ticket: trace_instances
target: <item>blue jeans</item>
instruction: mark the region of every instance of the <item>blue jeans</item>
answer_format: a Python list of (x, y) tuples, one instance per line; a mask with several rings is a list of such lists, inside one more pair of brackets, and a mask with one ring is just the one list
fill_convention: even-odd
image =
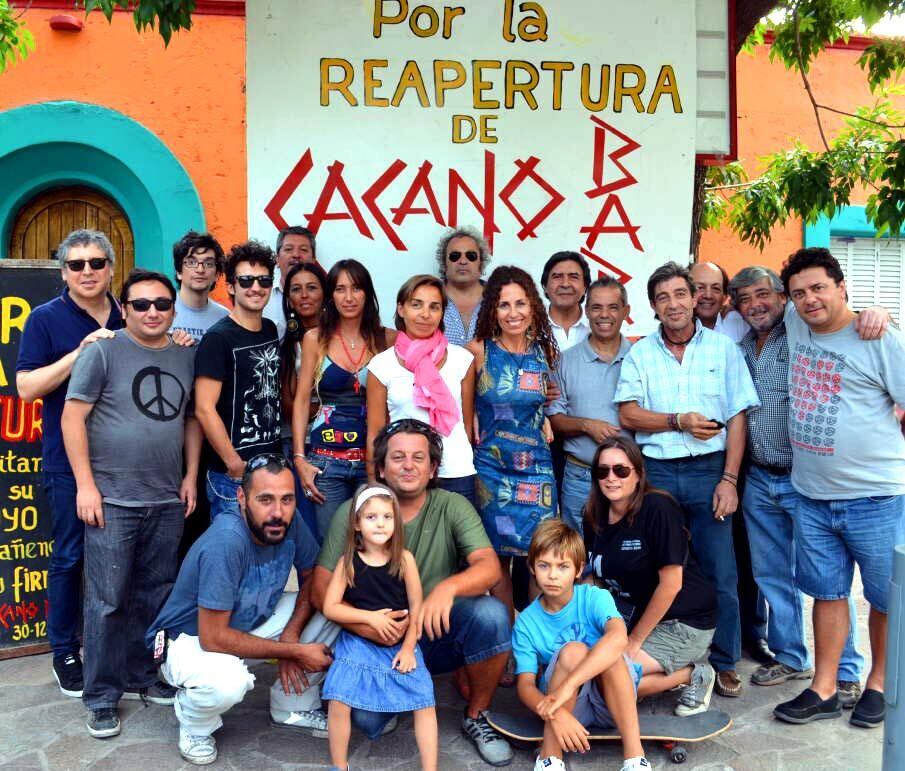
[(319, 547), (323, 542), (317, 537), (317, 530), (314, 504), (304, 495), (299, 477), (294, 465), (292, 441), (291, 438), (283, 438), (283, 452), (289, 463), (295, 478), (295, 487), (297, 512), (308, 527), (309, 531), (315, 536)]
[(476, 500), (475, 487), (476, 475), (468, 475), (470, 476), (451, 478), (438, 478), (437, 483), (438, 487), (449, 492), (457, 493), (466, 498), (473, 507), (476, 507)]
[[(487, 595), (459, 599), (453, 606), (450, 617), (450, 631), (442, 637), (432, 641), (425, 634), (419, 642), (427, 669), (433, 676), (453, 671), (464, 665), (477, 663), (511, 650), (511, 632), (508, 611), (501, 602)], [(372, 740), (378, 737), (386, 724), (392, 719), (395, 713), (377, 712), (352, 709), (352, 723)]]
[(178, 549), (182, 534), (185, 508), (181, 502), (142, 507), (124, 507), (104, 502), (103, 509), (105, 524), (103, 528), (87, 527), (85, 539), (85, 646), (83, 700), (89, 709), (111, 708), (116, 706), (124, 690), (135, 690), (152, 685), (157, 679), (157, 667), (145, 640), (145, 634), (169, 595), (178, 573)]
[(855, 563), (859, 566), (865, 597), (874, 610), (887, 613), (890, 580), (892, 575), (894, 546), (905, 542), (905, 495), (837, 500), (816, 500), (801, 496), (795, 519), (796, 565), (796, 583), (803, 592), (819, 600), (849, 598)]
[(233, 479), (225, 473), (208, 470), (206, 478), (206, 491), (210, 507), (210, 517), (212, 521), (222, 513), (229, 512), (241, 516), (237, 496), (237, 491), (240, 486), (241, 482)]
[[(769, 606), (767, 641), (777, 660), (794, 669), (801, 671), (811, 668), (812, 664), (805, 639), (805, 625), (802, 595), (795, 586), (795, 558), (794, 519), (801, 497), (792, 486), (789, 474), (776, 474), (752, 463), (748, 469), (742, 505), (747, 528), (754, 577)], [(864, 661), (857, 649), (857, 627), (854, 604), (850, 599), (850, 631), (841, 659), (838, 676), (840, 680), (859, 681)]]
[(78, 634), (78, 622), (81, 600), (85, 529), (83, 522), (76, 516), (76, 482), (71, 472), (43, 472), (44, 489), (52, 519), (53, 548), (48, 573), (48, 597), (49, 603), (48, 634), (54, 657), (78, 653), (80, 646)]
[(316, 537), (321, 544), (328, 531), (333, 515), (338, 507), (353, 496), (358, 487), (367, 481), (366, 466), (364, 461), (352, 461), (322, 456), (312, 453), (307, 456), (307, 460), (321, 471), (315, 478), (315, 485), (325, 498), (324, 504), (314, 504), (316, 523)]
[(564, 468), (561, 498), (561, 517), (564, 522), (579, 533), (583, 535), (583, 509), (588, 499), (592, 483), (590, 466), (581, 466), (567, 457)]
[(717, 671), (734, 670), (741, 653), (741, 637), (736, 568), (731, 515), (720, 521), (713, 516), (713, 492), (723, 473), (725, 455), (722, 451), (701, 456), (670, 460), (644, 459), (651, 484), (670, 493), (684, 509), (694, 553), (706, 578), (711, 581), (717, 591), (717, 624), (711, 647), (710, 662)]

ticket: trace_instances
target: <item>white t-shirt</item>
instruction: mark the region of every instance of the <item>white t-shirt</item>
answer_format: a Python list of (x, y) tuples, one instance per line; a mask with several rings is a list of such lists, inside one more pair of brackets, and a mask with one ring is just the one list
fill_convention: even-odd
[(751, 328), (740, 314), (736, 310), (732, 309), (727, 312), (725, 316), (721, 314), (717, 315), (714, 330), (729, 337), (736, 343), (740, 343), (747, 333)]
[[(387, 388), (387, 405), (390, 422), (409, 417), (429, 424), (429, 415), (426, 409), (415, 406), (413, 397), (414, 387), (414, 374), (399, 363), (394, 348), (390, 348), (373, 357), (368, 364), (368, 371)], [(461, 418), (448, 437), (443, 437), (443, 456), (439, 471), (439, 478), (457, 478), (474, 475), (473, 451)], [(446, 360), (440, 370), (440, 375), (447, 385), (461, 412), (461, 383), (473, 361), (473, 355), (462, 347), (450, 344), (447, 349)]]

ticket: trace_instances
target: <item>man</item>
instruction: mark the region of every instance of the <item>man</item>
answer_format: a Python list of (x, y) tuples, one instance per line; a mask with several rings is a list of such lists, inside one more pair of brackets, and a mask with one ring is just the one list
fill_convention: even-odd
[(717, 673), (715, 689), (723, 696), (741, 696), (742, 685), (734, 667), (740, 656), (740, 629), (736, 566), (732, 543), (732, 516), (738, 505), (736, 486), (745, 443), (745, 410), (760, 403), (738, 348), (728, 337), (710, 330), (694, 319), (695, 287), (688, 270), (671, 261), (654, 271), (647, 283), (648, 296), (661, 328), (634, 345), (624, 360), (615, 398), (620, 405), (621, 426), (634, 431), (645, 456), (647, 470), (653, 486), (669, 491), (685, 510), (693, 546), (705, 575), (717, 587), (718, 605), (717, 624), (711, 647), (710, 661)]
[[(799, 497), (791, 482), (792, 452), (788, 431), (789, 407), (788, 371), (789, 353), (784, 316), (787, 301), (780, 278), (768, 268), (754, 266), (742, 270), (729, 282), (733, 303), (751, 328), (740, 344), (761, 403), (748, 411), (747, 422), (749, 459), (742, 505), (751, 551), (753, 575), (769, 606), (767, 640), (774, 659), (755, 670), (750, 680), (757, 685), (769, 686), (795, 679), (809, 679), (813, 674), (804, 629), (803, 596), (795, 587), (793, 520)], [(854, 605), (850, 601), (850, 615), (853, 620), (840, 665), (837, 687), (841, 704), (851, 709), (861, 695), (860, 676), (863, 660), (855, 645)]]
[(237, 492), (247, 459), (261, 453), (280, 453), (279, 352), (276, 328), (272, 321), (263, 318), (263, 310), (269, 298), (273, 284), (274, 261), (272, 251), (260, 242), (250, 241), (233, 247), (226, 262), (225, 273), (228, 291), (233, 298), (234, 306), (229, 315), (212, 326), (199, 345), (196, 357), (195, 411), (206, 438), (204, 461), (209, 470), (207, 476), (207, 493), (213, 519), (226, 510), (238, 511)]
[[(374, 440), (374, 457), (377, 476), (397, 494), (405, 533), (406, 548), (415, 555), (425, 598), (418, 618), (408, 619), (404, 611), (392, 613), (395, 640), (381, 640), (369, 626), (351, 625), (347, 629), (384, 645), (401, 641), (410, 623), (418, 624), (419, 642), (427, 668), (434, 675), (464, 668), (464, 681), (459, 684), (468, 701), (461, 730), (473, 741), (485, 762), (497, 766), (510, 764), (513, 754), (507, 742), (491, 728), (484, 717), (509, 657), (511, 632), (508, 612), (503, 604), (486, 593), (501, 577), (500, 565), (477, 513), (464, 497), (434, 487), (442, 452), (442, 439), (433, 429), (417, 420), (403, 419), (385, 426)], [(345, 548), (349, 502), (340, 505), (325, 539), (313, 576), (312, 602), (320, 609), (330, 577)], [(353, 722), (372, 739), (387, 731), (394, 715), (353, 710)], [(303, 634), (302, 640), (332, 643), (340, 628), (317, 614)], [(307, 710), (319, 706), (318, 688), (311, 687)], [(312, 686), (319, 684), (320, 676), (310, 678)]]
[(695, 311), (697, 317), (704, 327), (726, 335), (738, 344), (749, 330), (742, 316), (735, 310), (728, 307), (729, 297), (729, 277), (725, 270), (714, 262), (694, 262), (689, 265), (689, 270), (696, 289), (695, 296), (696, 300)]
[(632, 344), (621, 335), (622, 325), (630, 312), (626, 289), (617, 279), (608, 276), (591, 283), (588, 289), (585, 310), (590, 327), (590, 335), (562, 353), (554, 378), (561, 394), (547, 409), (554, 432), (559, 437), (564, 437), (566, 458), (561, 497), (561, 515), (564, 521), (579, 533), (583, 533), (582, 510), (590, 492), (591, 478), (590, 465), (597, 447), (603, 440), (620, 432), (618, 409), (614, 397), (623, 361)]
[(798, 313), (786, 312), (785, 321), (789, 344), (789, 433), (793, 454), (791, 483), (802, 496), (795, 513), (796, 585), (814, 599), (815, 674), (811, 686), (794, 699), (776, 706), (774, 715), (794, 724), (841, 715), (837, 693), (837, 670), (849, 628), (848, 602), (855, 562), (859, 567), (870, 612), (871, 669), (862, 695), (852, 711), (851, 724), (863, 727), (881, 726), (885, 717), (884, 684), (888, 606), (894, 546), (905, 542), (905, 445), (893, 407), (905, 404), (905, 341), (899, 331), (891, 328), (880, 340), (862, 341), (855, 330), (855, 313), (848, 307), (845, 277), (836, 259), (824, 248), (807, 248), (796, 251), (785, 264), (780, 278)]
[(542, 271), (541, 284), (549, 303), (548, 313), (555, 339), (561, 352), (584, 340), (589, 332), (589, 326), (582, 311), (581, 305), (591, 281), (590, 268), (583, 255), (573, 251), (562, 251), (553, 254), (546, 262)]
[(20, 398), (27, 401), (43, 398), (42, 429), (43, 433), (42, 462), (44, 488), (52, 519), (53, 550), (50, 562), (48, 581), (49, 614), (47, 630), (53, 652), (53, 673), (62, 693), (67, 696), (82, 698), (83, 676), (79, 637), (84, 539), (84, 525), (76, 514), (76, 483), (64, 448), (61, 420), (71, 370), (80, 352), (98, 340), (109, 338), (122, 326), (120, 311), (109, 290), (115, 257), (112, 245), (102, 232), (90, 230), (75, 230), (63, 240), (56, 253), (65, 286), (60, 296), (35, 308), (28, 316), (21, 341), (17, 364), (16, 384)]
[[(253, 457), (246, 466), (237, 496), (241, 515), (227, 514), (217, 518), (190, 550), (169, 599), (147, 631), (146, 643), (153, 647), (158, 631), (164, 630), (168, 642), (161, 673), (176, 689), (175, 708), (180, 727), (178, 747), (183, 759), (198, 766), (215, 762), (218, 754), (213, 734), (222, 724), (221, 715), (244, 698), (255, 682), (245, 663), (257, 659), (278, 659), (280, 676), (271, 689), (271, 708), (292, 709), (307, 685), (306, 672), (323, 671), (331, 662), (329, 651), (324, 644), (299, 644), (299, 634), (313, 611), (310, 604), (310, 572), (316, 556), (315, 540), (301, 519), (295, 515), (295, 484), (291, 468), (283, 456), (266, 454)], [(327, 717), (320, 711), (308, 717), (309, 731), (324, 737)], [(292, 567), (296, 566), (301, 591), (296, 594), (283, 592)]]
[(447, 232), (437, 245), (438, 276), (444, 281), (448, 302), (444, 316), (444, 331), (450, 343), (463, 346), (474, 337), (475, 328), (483, 297), (483, 284), (481, 277), (491, 258), (486, 242), (475, 229), (463, 227)]
[(298, 263), (316, 262), (315, 237), (312, 231), (302, 226), (290, 226), (280, 231), (276, 244), (276, 256), (277, 268), (275, 272), (275, 285), (264, 311), (264, 317), (276, 323), (280, 340), (284, 337), (286, 324), (283, 308), (284, 286), (289, 270)]
[[(196, 420), (186, 413), (193, 384), (194, 348), (177, 346), (169, 337), (176, 291), (165, 275), (136, 268), (124, 282), (120, 297), (126, 328), (84, 350), (73, 367), (61, 423), (66, 449), (77, 485), (77, 514), (85, 524), (85, 677), (83, 699), (90, 712), (86, 728), (96, 738), (116, 736), (121, 730), (116, 706), (122, 697), (172, 703), (172, 689), (157, 680), (157, 668), (144, 644), (144, 632), (173, 585), (184, 518), (193, 511), (202, 434)], [(186, 474), (182, 477), (183, 449)]]
[(201, 234), (190, 230), (173, 246), (173, 257), (176, 280), (179, 286), (173, 328), (186, 330), (196, 345), (210, 327), (229, 313), (227, 308), (209, 298), (210, 293), (216, 285), (217, 279), (223, 273), (224, 254), (221, 245), (209, 233)]

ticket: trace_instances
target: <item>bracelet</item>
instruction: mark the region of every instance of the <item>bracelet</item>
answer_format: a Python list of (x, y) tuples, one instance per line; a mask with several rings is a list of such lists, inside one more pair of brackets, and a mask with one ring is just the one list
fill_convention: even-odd
[(737, 475), (731, 472), (724, 471), (723, 473), (722, 471), (722, 476), (726, 476), (736, 480), (739, 479)]
[(297, 452), (294, 452), (293, 455), (294, 458), (299, 458), (302, 460), (306, 460), (305, 454)]
[(678, 431), (679, 429), (676, 417), (676, 414), (668, 414), (667, 417), (668, 428), (673, 431)]
[(731, 484), (735, 487), (737, 487), (737, 479), (733, 479), (726, 475), (721, 476), (721, 481), (725, 481)]
[(683, 431), (684, 433), (684, 429), (681, 423), (681, 413), (676, 413), (675, 416), (676, 423), (679, 431)]

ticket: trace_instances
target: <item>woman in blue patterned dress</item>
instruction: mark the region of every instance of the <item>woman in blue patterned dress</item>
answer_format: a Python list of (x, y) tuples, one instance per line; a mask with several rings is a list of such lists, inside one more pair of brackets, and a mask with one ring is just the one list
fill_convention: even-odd
[(557, 497), (548, 440), (551, 435), (543, 413), (548, 379), (556, 363), (558, 352), (546, 312), (531, 276), (521, 268), (502, 266), (495, 269), (487, 282), (474, 340), (466, 346), (474, 355), (477, 377), (475, 404), (478, 421), (478, 443), (475, 451), (478, 509), (488, 534), (503, 565), (503, 580), (491, 590), (493, 595), (505, 602), (514, 616), (511, 556), (525, 556), (537, 523), (555, 515)]

